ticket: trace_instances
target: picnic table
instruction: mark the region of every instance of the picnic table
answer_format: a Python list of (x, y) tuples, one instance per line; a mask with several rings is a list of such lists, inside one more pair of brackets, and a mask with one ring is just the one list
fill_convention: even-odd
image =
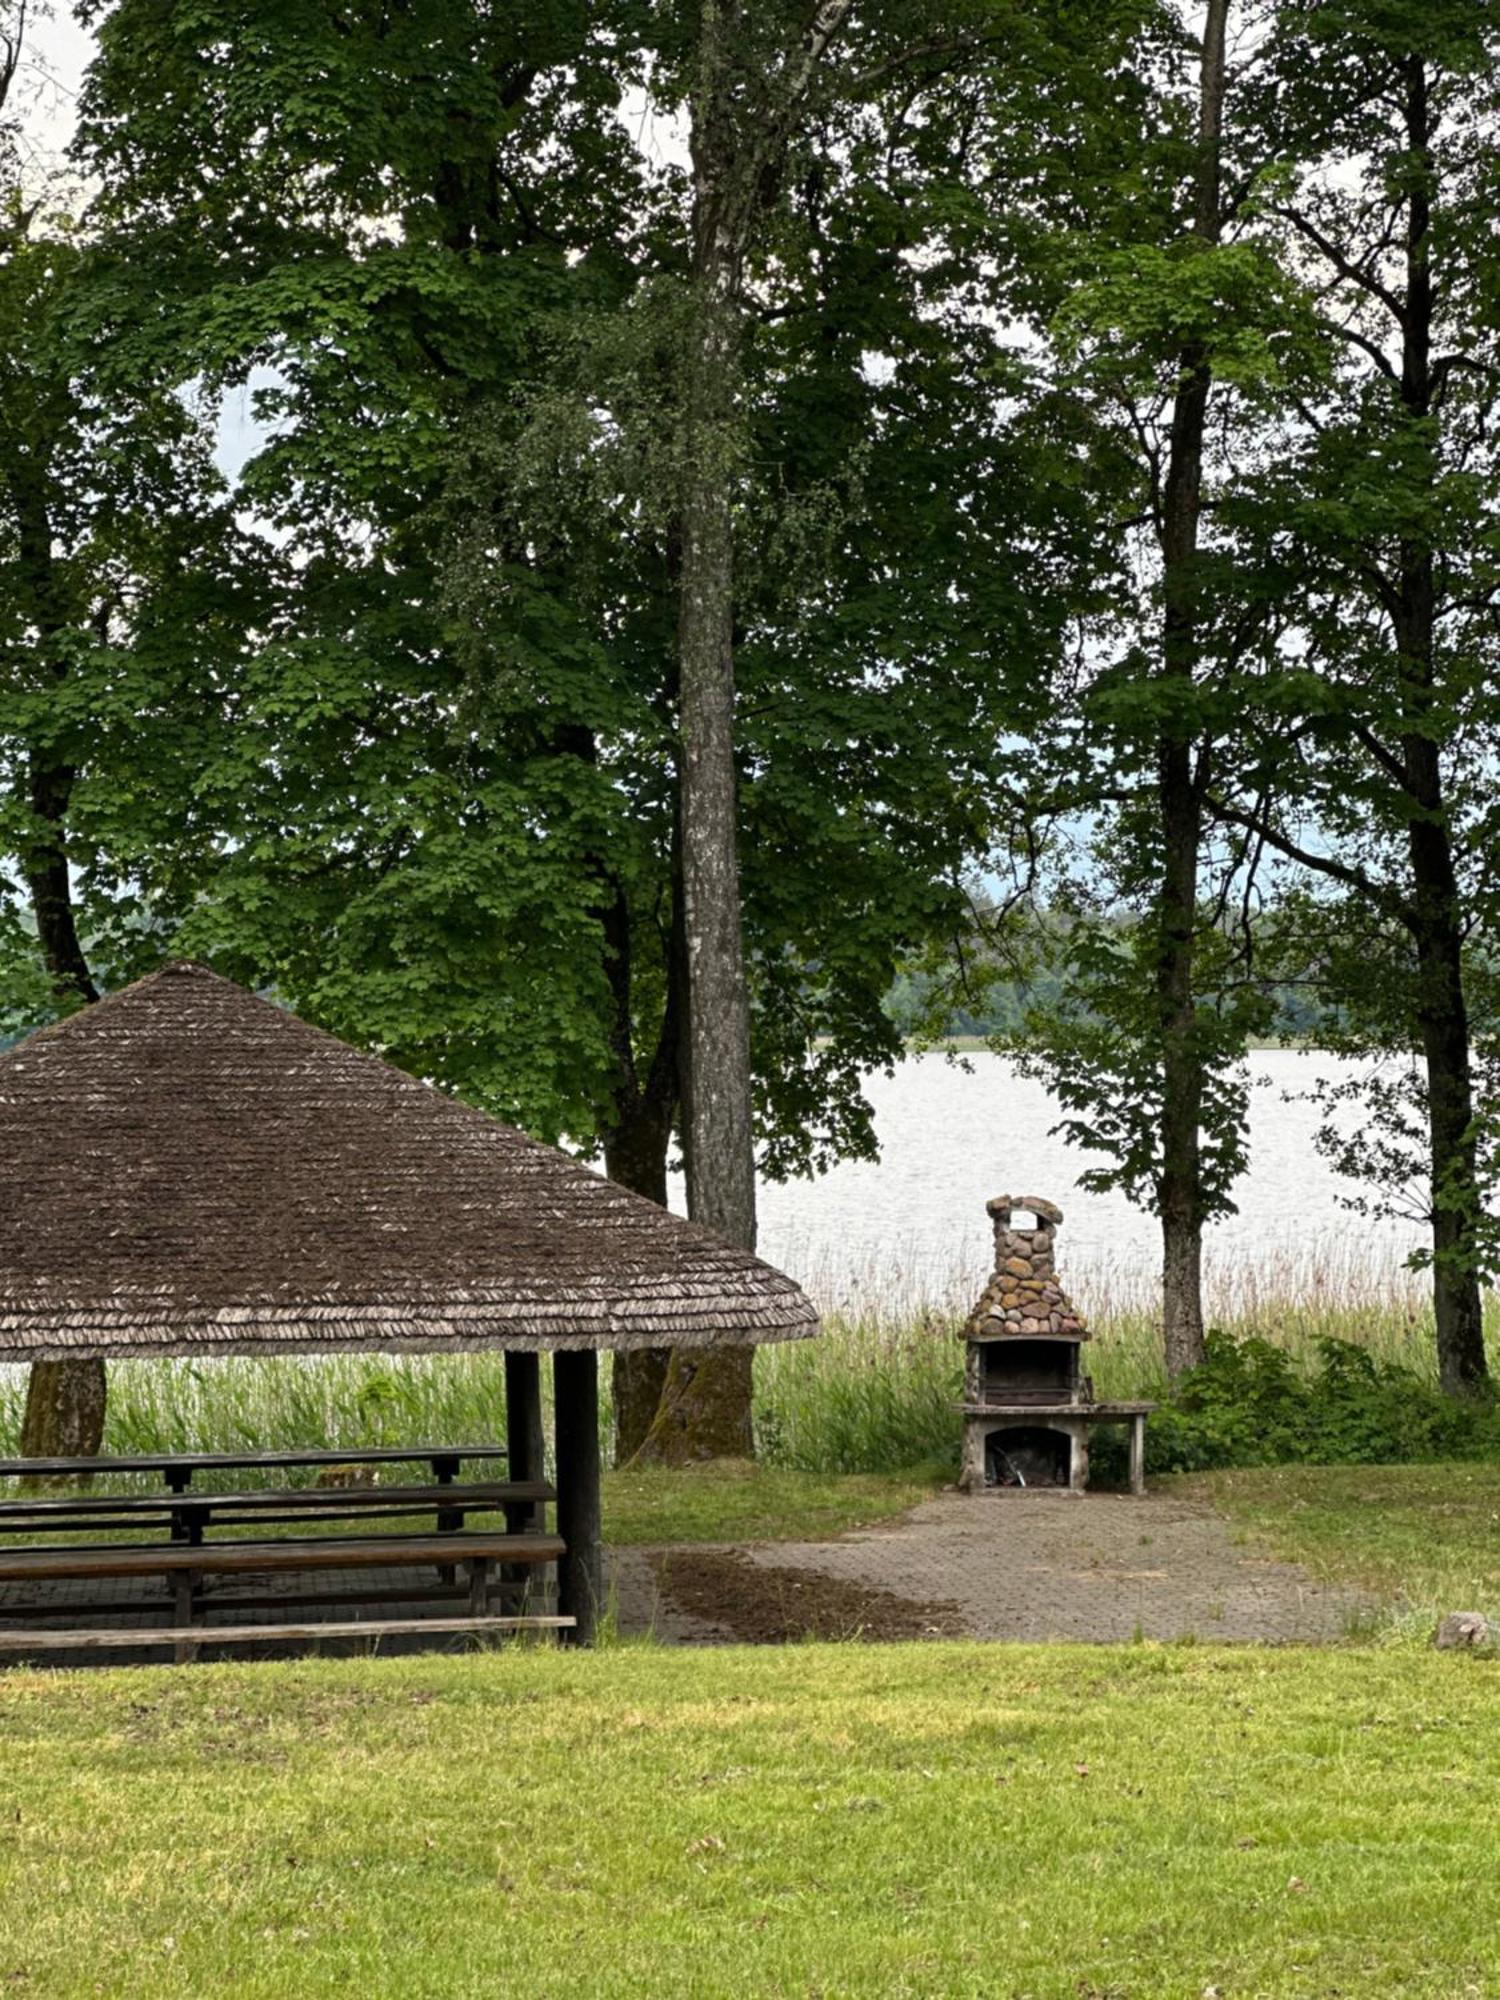
[[(505, 1458), (503, 1447), (421, 1445), (344, 1451), (136, 1454), (102, 1459), (0, 1459), (0, 1476), (36, 1479), (72, 1473), (161, 1473), (165, 1493), (29, 1495), (0, 1502), (0, 1535), (44, 1532), (117, 1534), (120, 1529), (166, 1529), (168, 1540), (18, 1546), (0, 1543), (0, 1583), (161, 1577), (174, 1596), (175, 1625), (150, 1639), (172, 1638), (179, 1658), (187, 1656), (177, 1636), (191, 1628), (204, 1643), (196, 1611), (208, 1578), (372, 1570), (435, 1564), (442, 1593), (410, 1585), (362, 1592), (359, 1605), (450, 1593), (462, 1563), (468, 1571), (469, 1617), (465, 1620), (362, 1620), (360, 1631), (372, 1636), (440, 1623), (445, 1631), (571, 1625), (565, 1617), (492, 1615), (491, 1589), (521, 1590), (534, 1567), (563, 1558), (564, 1541), (543, 1531), (545, 1505), (557, 1495), (543, 1480), (457, 1482), (462, 1461)], [(423, 1462), (432, 1465), (433, 1484), (308, 1486), (234, 1490), (188, 1489), (197, 1472)], [(323, 1527), (356, 1522), (353, 1535), (319, 1533), (266, 1539), (207, 1539), (210, 1528), (248, 1529), (262, 1536), (266, 1526)], [(85, 1645), (88, 1633), (0, 1632), (0, 1644), (9, 1650)], [(254, 1640), (307, 1637), (310, 1627), (284, 1625), (213, 1626), (215, 1644), (228, 1634)], [(433, 1514), (435, 1528), (370, 1535), (372, 1520)], [(259, 1607), (351, 1601), (349, 1593), (309, 1595), (305, 1588), (293, 1595), (259, 1600)], [(505, 1531), (467, 1528), (470, 1513), (504, 1512)], [(32, 1603), (24, 1608), (46, 1618), (67, 1607)], [(112, 1603), (90, 1606), (96, 1614), (130, 1608)], [(98, 1629), (93, 1635), (101, 1645), (124, 1643)]]
[[(509, 1456), (506, 1447), (486, 1444), (460, 1445), (419, 1445), (344, 1449), (312, 1448), (231, 1453), (153, 1453), (116, 1456), (0, 1459), (0, 1478), (50, 1479), (159, 1472), (172, 1494), (186, 1494), (196, 1473), (247, 1470), (327, 1469), (428, 1462), (437, 1487), (453, 1486), (464, 1460), (502, 1460)], [(330, 1511), (361, 1489), (342, 1485), (325, 1488), (292, 1488), (278, 1497), (290, 1503), (311, 1505), (310, 1495), (326, 1489)], [(523, 1504), (519, 1492), (506, 1508), (507, 1525), (517, 1532), (542, 1525), (536, 1503)], [(173, 1539), (193, 1539), (193, 1525), (203, 1526), (217, 1501), (204, 1508), (182, 1508), (171, 1524)], [(98, 1514), (100, 1495), (63, 1496), (55, 1512), (58, 1518), (72, 1508), (83, 1520), (92, 1520)], [(8, 1521), (22, 1522), (41, 1505), (29, 1496), (19, 1501), (0, 1501), (0, 1534)], [(450, 1504), (437, 1512), (437, 1527), (441, 1532), (462, 1526), (463, 1510)], [(385, 1499), (391, 1489), (369, 1488)]]

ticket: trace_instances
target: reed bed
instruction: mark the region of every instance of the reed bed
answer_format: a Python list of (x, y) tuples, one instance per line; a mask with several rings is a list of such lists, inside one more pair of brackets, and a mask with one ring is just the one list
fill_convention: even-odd
[[(958, 1428), (952, 1405), (960, 1387), (962, 1348), (959, 1334), (973, 1284), (941, 1286), (892, 1258), (880, 1270), (806, 1281), (825, 1316), (820, 1339), (763, 1347), (757, 1361), (758, 1446), (766, 1462), (807, 1473), (877, 1473), (956, 1463)], [(112, 1363), (106, 1441), (108, 1452), (314, 1448), (493, 1439), (504, 1432), (503, 1367), (498, 1354), (403, 1357), (374, 1355)], [(1309, 1365), (1324, 1338), (1353, 1342), (1430, 1380), (1435, 1374), (1431, 1309), (1422, 1274), (1388, 1269), (1374, 1274), (1350, 1251), (1288, 1252), (1210, 1271), (1211, 1316), (1226, 1332), (1268, 1340)], [(1101, 1396), (1158, 1396), (1164, 1391), (1156, 1303), (1139, 1271), (1098, 1261), (1067, 1270), (1068, 1287), (1095, 1329), (1085, 1362)], [(0, 1439), (14, 1452), (19, 1435), (25, 1371), (0, 1369)], [(1500, 1316), (1490, 1307), (1500, 1364)]]
[[(408, 1443), (492, 1441), (504, 1433), (503, 1361), (498, 1354), (396, 1356), (371, 1353), (316, 1358), (287, 1356), (192, 1361), (172, 1359), (110, 1363), (104, 1450), (111, 1454), (184, 1451), (331, 1449)], [(9, 1452), (17, 1449), (25, 1389), (25, 1369), (5, 1368), (0, 1386), (0, 1433)], [(234, 1473), (236, 1485), (248, 1476)]]
[[(952, 1405), (961, 1385), (961, 1326), (976, 1288), (971, 1273), (937, 1280), (916, 1258), (894, 1254), (881, 1270), (815, 1274), (804, 1280), (825, 1314), (822, 1340), (763, 1350), (757, 1363), (758, 1417), (766, 1456), (807, 1471), (876, 1471), (923, 1462), (956, 1462), (957, 1430)], [(1350, 1342), (1433, 1381), (1436, 1376), (1432, 1312), (1427, 1278), (1387, 1259), (1368, 1259), (1353, 1238), (1341, 1237), (1271, 1248), (1256, 1258), (1208, 1261), (1205, 1302), (1212, 1324), (1237, 1338), (1260, 1338), (1286, 1350), (1299, 1366), (1312, 1366), (1325, 1339)], [(1068, 1259), (1063, 1279), (1094, 1329), (1085, 1364), (1101, 1397), (1158, 1398), (1164, 1393), (1158, 1289), (1142, 1265), (1085, 1254)], [(1500, 1338), (1500, 1319), (1491, 1300), (1492, 1336)]]

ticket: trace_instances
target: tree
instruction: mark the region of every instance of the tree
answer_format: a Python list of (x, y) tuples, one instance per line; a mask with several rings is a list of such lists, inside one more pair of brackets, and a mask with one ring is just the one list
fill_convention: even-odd
[[(1486, 1381), (1480, 1282), (1492, 1267), (1485, 1116), (1477, 1096), (1469, 992), (1490, 934), (1495, 821), (1486, 774), (1497, 750), (1493, 652), (1494, 536), (1488, 501), (1500, 350), (1496, 348), (1491, 158), (1500, 19), (1491, 5), (1436, 5), (1417, 14), (1364, 0), (1329, 8), (1286, 5), (1261, 89), (1285, 136), (1286, 165), (1264, 199), (1267, 221), (1314, 288), (1335, 365), (1324, 392), (1301, 403), (1245, 502), (1246, 531), (1286, 581), (1290, 653), (1244, 687), (1248, 757), (1215, 807), (1323, 890), (1290, 930), (1348, 1023), (1351, 1046), (1411, 1050), (1420, 1057), (1439, 1370), (1449, 1392), (1471, 1393)], [(1402, 1101), (1378, 1094), (1382, 1146), (1342, 1148), (1343, 1162), (1385, 1177), (1408, 1152)]]
[[(1040, 118), (1021, 144), (1031, 168), (1051, 137), (1060, 41), (1114, 36), (1123, 9), (1038, 10), (1036, 21), (990, 5), (887, 9), (828, 0), (813, 8), (754, 8), (703, 0), (676, 72), (690, 134), (692, 188), (686, 329), (678, 388), (683, 460), (679, 641), (683, 746), (683, 839), (690, 1025), (685, 1147), (690, 1209), (742, 1242), (753, 1243), (754, 1191), (747, 983), (740, 969), (734, 796), (737, 656), (744, 658), (744, 526), (758, 517), (745, 502), (750, 380), (768, 316), (795, 312), (784, 283), (813, 243), (826, 244), (842, 199), (869, 264), (894, 255), (922, 275), (885, 288), (948, 338), (980, 297), (988, 307), (1004, 295), (973, 222), (972, 166), (985, 78), (1015, 118), (1021, 101)], [(725, 1445), (748, 1440), (749, 1354), (676, 1356), (646, 1453), (666, 1457), (697, 1447), (711, 1419)], [(1030, 511), (1010, 510), (1010, 546), (976, 537), (986, 563), (1013, 581), (1028, 539), (1038, 599), (1073, 493), (1065, 424), (1049, 458), (1020, 483)], [(988, 440), (1018, 422), (999, 400), (1024, 381), (991, 328), (974, 375), (955, 365), (948, 391), (988, 402)], [(971, 794), (968, 851), (948, 873), (942, 928), (949, 937), (965, 922), (960, 878), (996, 816), (991, 798), (976, 810)], [(1021, 680), (1002, 656), (1008, 621), (990, 632), (991, 698), (1006, 730)], [(942, 606), (972, 602), (974, 586), (951, 569), (925, 602), (929, 619), (951, 626)], [(1006, 760), (993, 740), (984, 759), (991, 793), (1006, 787)], [(994, 504), (965, 482), (958, 503), (988, 525)], [(814, 339), (828, 346), (840, 339), (839, 317), (825, 305)], [(1049, 630), (1038, 660), (1057, 654), (1054, 598), (1036, 620)], [(909, 533), (899, 543), (925, 583), (930, 574)], [(966, 326), (953, 353), (967, 363), (976, 346)], [(1074, 549), (1063, 565), (1075, 590), (1081, 568)], [(1027, 431), (1034, 448), (1046, 434), (1040, 423)], [(973, 753), (953, 751), (960, 774)]]
[[(1201, 1158), (1204, 1070), (1196, 1023), (1195, 965), (1207, 758), (1195, 742), (1190, 707), (1176, 692), (1191, 689), (1200, 667), (1201, 579), (1198, 559), (1208, 405), (1213, 364), (1207, 341), (1194, 333), (1181, 349), (1171, 411), (1169, 447), (1161, 490), (1162, 676), (1175, 697), (1165, 708), (1159, 751), (1158, 804), (1163, 870), (1156, 910), (1157, 992), (1162, 1069), (1161, 1159), (1157, 1190), (1163, 1237), (1163, 1328), (1168, 1373), (1176, 1377), (1201, 1361), (1205, 1353), (1201, 1283), (1204, 1194)], [(1204, 21), (1199, 107), (1199, 158), (1194, 179), (1192, 235), (1206, 247), (1222, 240), (1221, 151), (1229, 0), (1208, 0)]]
[[(260, 400), (273, 435), (247, 468), (241, 496), (285, 538), (284, 598), (259, 620), (223, 754), (197, 791), (220, 836), (176, 945), (280, 990), (305, 1013), (547, 1136), (600, 1144), (611, 1173), (659, 1199), (680, 1098), (687, 991), (679, 657), (684, 486), (699, 475), (682, 361), (697, 323), (687, 211), (670, 173), (649, 184), (612, 107), (630, 63), (600, 10), (555, 10), (554, 33), (445, 9), (440, 22), (302, 12), (274, 23), (194, 17), (127, 0), (107, 17), (85, 104), (85, 137), (123, 269), (172, 311), (140, 319), (151, 348), (219, 382), (275, 364)], [(995, 332), (978, 312), (935, 311), (913, 224), (872, 172), (890, 149), (854, 107), (836, 144), (797, 151), (754, 270), (735, 411), (737, 809), (750, 835), (740, 888), (749, 962), (755, 1126), (770, 1172), (800, 1172), (873, 1143), (859, 1076), (900, 1049), (882, 1002), (900, 955), (958, 919), (964, 860), (982, 838), (1012, 684), (997, 663), (1046, 655), (1061, 619), (1052, 591), (1072, 560), (1076, 521), (1029, 468), (1036, 446), (997, 405)], [(873, 203), (886, 237), (873, 256), (857, 234)], [(315, 101), (283, 115), (305, 75), (324, 79)], [(890, 551), (918, 525), (919, 549), (897, 569)]]
[(1168, 1373), (1179, 1375), (1203, 1359), (1202, 1246), (1204, 1223), (1227, 1208), (1245, 1155), (1246, 1041), (1267, 1010), (1247, 979), (1247, 844), (1219, 840), (1207, 807), (1218, 761), (1235, 728), (1225, 685), (1267, 642), (1270, 600), (1240, 569), (1217, 510), (1239, 455), (1258, 437), (1265, 387), (1295, 365), (1306, 334), (1295, 293), (1255, 238), (1247, 197), (1264, 154), (1264, 134), (1234, 111), (1227, 0), (1208, 0), (1189, 42), (1171, 12), (1143, 12), (1127, 56), (1135, 93), (1087, 110), (1096, 148), (1114, 148), (1091, 216), (1080, 224), (1055, 195), (1040, 205), (1039, 224), (1075, 280), (1048, 327), (1057, 390), (1081, 399), (1097, 419), (1099, 538), (1121, 587), (1115, 607), (1081, 626), (1068, 725), (1036, 762), (1033, 811), (1055, 819), (1053, 914), (1065, 921), (1054, 941), (1068, 969), (1060, 990), (1002, 1042), (1051, 1083), (1065, 1106), (1064, 1131), (1109, 1161), (1084, 1173), (1085, 1185), (1119, 1186), (1161, 1218), (1164, 1348)]
[[(208, 756), (252, 596), (239, 536), (221, 495), (199, 415), (161, 383), (101, 379), (92, 352), (101, 302), (92, 248), (42, 194), (25, 204), (13, 193), (0, 240), (0, 853), (14, 857), (14, 877), (0, 879), (0, 928), (12, 1031), (96, 1000), (102, 978), (127, 976), (141, 960), (150, 926), (168, 920), (170, 898), (142, 895), (136, 866), (149, 852), (157, 879), (193, 845), (192, 780)], [(92, 1455), (102, 1439), (106, 1378), (102, 1361), (36, 1363), (30, 1375), (21, 1446), (27, 1455)]]
[[(821, 0), (809, 19), (774, 8), (743, 9), (739, 0), (700, 0), (688, 91), (692, 169), (689, 300), (680, 386), (685, 474), (680, 520), (678, 663), (682, 760), (680, 806), (687, 1031), (684, 1148), (690, 1216), (746, 1249), (755, 1244), (755, 1158), (749, 998), (741, 925), (734, 715), (736, 434), (742, 360), (745, 268), (768, 212), (779, 202), (791, 140), (808, 111), (808, 96), (850, 12), (853, 0)], [(658, 1412), (641, 1450), (650, 1457), (750, 1452), (751, 1348), (719, 1348), (675, 1354), (665, 1375)]]

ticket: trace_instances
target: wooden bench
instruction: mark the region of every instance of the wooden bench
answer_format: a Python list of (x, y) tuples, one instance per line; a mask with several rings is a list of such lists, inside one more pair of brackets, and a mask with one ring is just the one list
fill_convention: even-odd
[(0, 1652), (41, 1652), (57, 1650), (148, 1649), (171, 1645), (179, 1662), (195, 1654), (199, 1647), (253, 1643), (315, 1643), (328, 1639), (359, 1639), (376, 1641), (391, 1635), (498, 1635), (519, 1630), (572, 1630), (578, 1622), (573, 1616), (496, 1616), (457, 1618), (421, 1618), (386, 1620), (318, 1621), (296, 1625), (195, 1625), (185, 1631), (182, 1627), (75, 1629), (64, 1631), (0, 1629)]
[(439, 1531), (458, 1530), (468, 1513), (504, 1510), (511, 1533), (529, 1528), (535, 1510), (556, 1498), (555, 1488), (541, 1481), (491, 1481), (460, 1485), (448, 1483), (427, 1487), (317, 1487), (220, 1492), (204, 1491), (149, 1495), (90, 1494), (0, 1501), (0, 1535), (39, 1531), (108, 1532), (118, 1527), (162, 1527), (175, 1539), (199, 1545), (208, 1526), (281, 1525), (323, 1520), (365, 1520), (434, 1513)]
[[(482, 1630), (490, 1626), (489, 1598), (494, 1564), (503, 1563), (509, 1573), (559, 1559), (566, 1551), (562, 1539), (548, 1534), (451, 1530), (419, 1535), (383, 1535), (371, 1538), (295, 1537), (271, 1541), (51, 1546), (0, 1550), (0, 1582), (119, 1579), (162, 1574), (171, 1579), (174, 1595), (173, 1644), (186, 1632), (198, 1633), (192, 1644), (203, 1644), (203, 1630), (231, 1630), (247, 1639), (273, 1640), (306, 1637), (306, 1626), (194, 1627), (196, 1587), (206, 1575), (282, 1574), (419, 1565), (452, 1566), (462, 1561), (469, 1569), (469, 1618), (449, 1624), (452, 1629)], [(380, 1637), (380, 1630), (410, 1629), (412, 1620), (370, 1621), (361, 1627), (365, 1636)], [(507, 1629), (555, 1624), (556, 1620), (524, 1618), (507, 1620)], [(50, 1635), (73, 1647), (84, 1642), (76, 1632)], [(13, 1630), (0, 1638), (12, 1651), (21, 1641)], [(34, 1631), (25, 1650), (38, 1642)]]
[(428, 1462), (438, 1484), (453, 1482), (464, 1460), (499, 1460), (509, 1457), (506, 1447), (483, 1444), (457, 1445), (414, 1444), (409, 1446), (255, 1451), (236, 1453), (163, 1453), (100, 1457), (67, 1457), (0, 1459), (0, 1478), (88, 1478), (120, 1474), (160, 1472), (166, 1485), (173, 1491), (184, 1491), (198, 1471), (312, 1468)]

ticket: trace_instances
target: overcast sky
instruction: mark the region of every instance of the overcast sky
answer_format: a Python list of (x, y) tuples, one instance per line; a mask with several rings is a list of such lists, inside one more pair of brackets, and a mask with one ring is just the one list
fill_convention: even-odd
[(55, 165), (71, 134), (77, 92), (93, 46), (93, 37), (77, 23), (68, 5), (43, 18), (33, 13), (28, 22), (22, 74), (20, 84), (22, 127), (30, 157), (39, 164)]

